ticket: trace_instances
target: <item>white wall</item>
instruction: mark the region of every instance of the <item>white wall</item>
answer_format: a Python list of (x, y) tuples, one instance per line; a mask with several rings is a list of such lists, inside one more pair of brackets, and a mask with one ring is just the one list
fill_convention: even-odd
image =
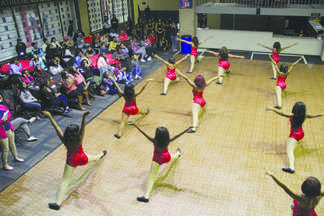
[(272, 32), (263, 32), (243, 31), (225, 30), (204, 29), (200, 30), (197, 30), (197, 35), (200, 41), (209, 36), (213, 35), (214, 37), (201, 44), (200, 48), (214, 48), (219, 49), (220, 47), (225, 46), (229, 49), (236, 50), (241, 50), (254, 51), (267, 52), (268, 50), (262, 47), (257, 45), (257, 43), (262, 43), (271, 47), (275, 41), (279, 41), (282, 47), (286, 46), (293, 43), (298, 42), (298, 45), (290, 48), (282, 52), (284, 53), (288, 53), (304, 55), (313, 55), (320, 56), (321, 54), (322, 40), (311, 38), (285, 37), (287, 36), (273, 37)]

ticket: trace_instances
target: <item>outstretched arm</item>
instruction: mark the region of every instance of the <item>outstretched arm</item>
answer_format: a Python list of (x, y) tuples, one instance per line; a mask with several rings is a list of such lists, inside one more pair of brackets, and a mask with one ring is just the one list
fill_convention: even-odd
[(220, 55), (218, 54), (220, 53), (216, 52), (210, 50), (206, 50), (206, 52), (208, 52), (212, 54), (213, 54), (218, 57)]
[(277, 109), (275, 108), (269, 107), (265, 109), (268, 111), (272, 111), (276, 113), (281, 116), (289, 118), (292, 118), (293, 116), (293, 114), (288, 114), (284, 113)]
[(288, 72), (289, 73), (293, 70), (294, 66), (300, 62), (303, 58), (304, 57), (300, 57), (297, 61), (292, 64), (289, 69)]
[(161, 61), (165, 64), (169, 66), (169, 62), (166, 61), (157, 55), (155, 53), (154, 57), (155, 57)]
[(244, 59), (246, 57), (237, 55), (228, 54), (229, 57), (234, 58), (239, 58)]
[(190, 54), (187, 54), (186, 56), (179, 60), (180, 61), (175, 62), (175, 66), (179, 65), (179, 64), (185, 60), (186, 58), (190, 56)]
[(191, 80), (184, 74), (178, 69), (175, 69), (176, 73), (180, 74), (186, 81), (191, 87), (196, 88), (196, 85), (191, 81), (193, 80)]
[(306, 114), (306, 118), (315, 118), (324, 116), (324, 113), (319, 113), (321, 114)]
[(213, 35), (212, 35), (208, 37), (200, 41), (199, 40), (199, 45), (208, 40), (214, 37)]
[(136, 96), (140, 95), (149, 83), (149, 82), (155, 80), (153, 79), (148, 79), (146, 82), (138, 92), (139, 93), (135, 93), (135, 97)]
[(214, 81), (218, 79), (224, 75), (219, 75), (221, 76), (216, 76), (212, 78), (206, 82), (207, 86), (208, 86)]
[(154, 143), (154, 138), (151, 137), (141, 129), (135, 124), (128, 124), (131, 125), (138, 129), (147, 139), (153, 143)]
[(188, 131), (192, 128), (193, 128), (191, 125), (190, 127), (186, 129), (177, 135), (170, 139), (170, 143), (171, 142), (178, 138)]
[(47, 111), (43, 111), (43, 114), (47, 117), (48, 117), (52, 125), (56, 131), (58, 136), (63, 143), (63, 133), (62, 131), (53, 118), (51, 114)]
[(86, 111), (83, 113), (83, 117), (81, 123), (80, 131), (79, 133), (81, 141), (82, 144), (83, 142), (83, 140), (85, 132), (86, 120), (86, 116), (90, 114), (90, 111), (86, 110), (88, 111)]
[(265, 173), (270, 176), (277, 184), (279, 186), (288, 194), (291, 198), (300, 202), (301, 201), (303, 201), (303, 198), (301, 197), (297, 194), (296, 194), (289, 188), (283, 183), (279, 180), (272, 174), (268, 172)]
[(190, 45), (192, 45), (192, 42), (186, 41), (179, 38), (176, 39), (182, 42), (184, 42)]
[(272, 63), (275, 67), (275, 69), (278, 74), (280, 74), (280, 71), (277, 64), (273, 59), (271, 54), (269, 54), (269, 57), (272, 62)]
[(272, 51), (273, 49), (273, 48), (260, 43), (258, 43), (258, 45), (263, 47)]
[(280, 49), (280, 51), (284, 50), (291, 47), (295, 46), (299, 43), (296, 42), (296, 43), (289, 45)]
[(121, 89), (118, 84), (113, 77), (108, 74), (108, 78), (111, 79), (114, 83), (119, 93), (119, 94), (123, 96), (124, 94), (124, 93)]

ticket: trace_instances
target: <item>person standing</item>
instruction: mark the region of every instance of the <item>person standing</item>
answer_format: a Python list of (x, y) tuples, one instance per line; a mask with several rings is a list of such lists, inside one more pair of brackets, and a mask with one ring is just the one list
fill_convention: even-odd
[(119, 23), (118, 19), (117, 19), (115, 14), (113, 14), (111, 21), (111, 28), (115, 31), (113, 32), (118, 32), (118, 23)]

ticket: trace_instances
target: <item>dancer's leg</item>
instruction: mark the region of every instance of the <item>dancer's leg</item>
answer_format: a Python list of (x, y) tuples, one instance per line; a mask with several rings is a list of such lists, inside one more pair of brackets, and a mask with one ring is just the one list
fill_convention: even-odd
[(166, 95), (167, 93), (168, 87), (171, 81), (171, 80), (165, 77), (164, 80), (164, 86), (163, 93), (160, 95)]
[(294, 152), (295, 149), (297, 144), (297, 140), (296, 140), (293, 138), (289, 138), (287, 142), (287, 154), (289, 162), (289, 168), (283, 168), (283, 171), (290, 173), (294, 173), (295, 172), (294, 163), (295, 159)]
[(277, 74), (275, 66), (273, 63), (271, 63), (273, 72), (273, 78), (271, 79), (276, 79), (277, 78)]
[(217, 84), (222, 84), (223, 82), (223, 78), (225, 71), (225, 69), (221, 67), (218, 67), (218, 76), (220, 76), (217, 82)]
[(156, 177), (158, 173), (160, 166), (159, 164), (153, 161), (152, 161), (150, 173), (150, 176), (147, 185), (146, 192), (144, 196), (145, 197), (138, 197), (137, 200), (143, 202), (148, 202), (154, 185)]
[(24, 160), (21, 158), (19, 158), (17, 152), (15, 142), (15, 136), (13, 131), (12, 130), (8, 130), (10, 131), (7, 131), (8, 141), (9, 149), (15, 160), (15, 161), (19, 162), (23, 162)]
[(193, 132), (195, 132), (199, 122), (199, 114), (201, 110), (201, 106), (199, 104), (195, 103), (193, 103), (192, 106), (192, 112), (193, 122), (192, 124), (193, 128), (187, 132), (195, 133)]
[(124, 113), (122, 113), (121, 123), (117, 134), (113, 135), (117, 138), (120, 138), (121, 137), (126, 126), (128, 121), (129, 115), (128, 115)]
[(276, 86), (276, 90), (277, 104), (276, 108), (277, 108), (281, 109), (282, 105), (282, 91), (280, 86)]
[(191, 62), (189, 73), (192, 73), (194, 68), (195, 60), (195, 56), (191, 55), (191, 59), (190, 64)]

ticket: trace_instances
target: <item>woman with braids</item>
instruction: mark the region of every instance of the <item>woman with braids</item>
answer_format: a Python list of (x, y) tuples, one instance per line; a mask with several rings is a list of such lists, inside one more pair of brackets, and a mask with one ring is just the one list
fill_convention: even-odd
[(144, 85), (142, 87), (136, 94), (135, 92), (134, 85), (132, 84), (126, 84), (123, 92), (115, 80), (112, 76), (108, 75), (108, 78), (112, 80), (117, 88), (118, 93), (124, 98), (125, 102), (124, 108), (123, 108), (122, 112), (122, 116), (121, 123), (119, 128), (118, 133), (114, 134), (114, 136), (119, 140), (122, 135), (124, 130), (127, 125), (128, 120), (130, 115), (135, 115), (139, 114), (146, 115), (151, 111), (148, 107), (146, 111), (142, 110), (139, 110), (136, 104), (136, 97), (141, 94), (148, 84), (149, 82), (153, 80), (154, 79), (148, 79)]
[(82, 144), (84, 139), (86, 122), (86, 116), (91, 113), (88, 111), (84, 112), (80, 128), (78, 124), (71, 124), (65, 129), (64, 134), (53, 118), (49, 112), (44, 111), (44, 116), (48, 117), (56, 132), (58, 136), (63, 143), (67, 150), (67, 155), (66, 164), (64, 170), (62, 182), (56, 198), (56, 202), (48, 204), (50, 209), (59, 210), (64, 200), (64, 198), (68, 191), (75, 186), (77, 186), (82, 179), (82, 174), (79, 179), (77, 179), (72, 182), (73, 173), (77, 167), (85, 165), (89, 162), (93, 161), (97, 161), (101, 159), (106, 155), (107, 151), (105, 150), (96, 156), (92, 155), (86, 155), (83, 150), (83, 146)]
[(189, 54), (187, 55), (178, 61), (176, 63), (174, 58), (171, 58), (167, 61), (166, 61), (157, 55), (153, 56), (155, 57), (161, 61), (166, 65), (167, 65), (167, 73), (165, 78), (164, 79), (164, 84), (163, 93), (162, 91), (161, 95), (166, 95), (167, 93), (168, 87), (171, 81), (173, 81), (177, 80), (177, 77), (175, 71), (177, 65), (178, 65), (186, 59), (189, 55)]
[(151, 168), (150, 175), (147, 185), (147, 187), (145, 195), (141, 197), (137, 197), (137, 200), (141, 202), (149, 202), (149, 200), (155, 181), (157, 175), (160, 167), (162, 164), (167, 163), (172, 159), (177, 159), (181, 156), (181, 152), (180, 148), (178, 148), (175, 154), (171, 156), (168, 150), (168, 144), (178, 138), (192, 128), (190, 127), (183, 131), (179, 134), (170, 139), (170, 137), (168, 129), (164, 127), (158, 127), (156, 130), (154, 139), (147, 134), (135, 124), (130, 124), (137, 128), (149, 141), (153, 143), (154, 147), (154, 151)]
[(192, 88), (193, 96), (192, 110), (193, 122), (193, 127), (187, 132), (190, 133), (195, 133), (200, 119), (205, 111), (205, 107), (206, 103), (203, 97), (203, 93), (204, 89), (214, 81), (220, 78), (220, 76), (218, 76), (211, 78), (207, 83), (202, 75), (197, 75), (194, 81), (190, 80), (187, 76), (182, 73), (177, 69), (176, 68), (176, 72), (180, 74), (193, 89)]
[(222, 84), (223, 82), (223, 77), (225, 72), (228, 73), (230, 73), (229, 67), (230, 69), (230, 64), (228, 60), (229, 56), (231, 58), (244, 58), (244, 56), (241, 56), (229, 54), (227, 47), (223, 46), (220, 50), (219, 53), (208, 50), (205, 51), (213, 54), (219, 57), (218, 72), (219, 77), (220, 75), (219, 81), (218, 79), (217, 84)]
[(190, 71), (189, 69), (188, 73), (192, 73), (194, 68), (194, 64), (198, 61), (198, 51), (197, 51), (200, 44), (201, 44), (207, 40), (213, 37), (214, 36), (210, 36), (205, 39), (201, 41), (200, 42), (196, 36), (194, 36), (192, 40), (192, 42), (189, 42), (178, 38), (176, 39), (187, 44), (191, 45), (191, 62)]
[(318, 204), (321, 199), (323, 198), (324, 194), (321, 190), (321, 184), (319, 180), (315, 177), (309, 177), (302, 183), (301, 188), (302, 194), (298, 195), (298, 194), (294, 192), (278, 179), (271, 173), (270, 172), (266, 172), (266, 174), (270, 176), (276, 183), (276, 184), (284, 190), (293, 200), (292, 211), (293, 209), (293, 216), (317, 216), (317, 213), (315, 212), (315, 208)]
[[(272, 59), (277, 63), (279, 63), (280, 59), (279, 60), (279, 55), (282, 51), (286, 49), (294, 46), (298, 44), (299, 43), (295, 43), (282, 48), (280, 42), (276, 41), (275, 43), (274, 41), (273, 47), (270, 47), (260, 43), (258, 43), (258, 45), (263, 47), (272, 51)], [(277, 76), (277, 73), (273, 64), (271, 63), (273, 71), (273, 75), (272, 79), (276, 80)]]
[(302, 60), (302, 57), (300, 58), (289, 67), (289, 70), (287, 64), (281, 64), (279, 68), (277, 64), (271, 56), (270, 54), (269, 56), (271, 60), (274, 65), (277, 74), (278, 74), (276, 86), (276, 90), (277, 104), (274, 108), (281, 109), (282, 105), (282, 90), (285, 90), (286, 86), (287, 86), (285, 80), (286, 82), (287, 77), (292, 71), (294, 67), (298, 62)]
[(290, 118), (291, 128), (289, 137), (287, 143), (287, 152), (289, 163), (289, 168), (282, 168), (283, 171), (289, 173), (293, 174), (295, 171), (294, 163), (295, 161), (294, 151), (298, 142), (304, 137), (304, 132), (302, 126), (302, 125), (306, 118), (314, 118), (324, 116), (324, 113), (318, 114), (307, 114), (306, 111), (306, 105), (302, 102), (296, 102), (294, 106), (293, 105), (292, 113), (290, 114), (285, 113), (275, 108), (267, 108), (266, 110), (275, 112), (277, 114), (284, 117)]

